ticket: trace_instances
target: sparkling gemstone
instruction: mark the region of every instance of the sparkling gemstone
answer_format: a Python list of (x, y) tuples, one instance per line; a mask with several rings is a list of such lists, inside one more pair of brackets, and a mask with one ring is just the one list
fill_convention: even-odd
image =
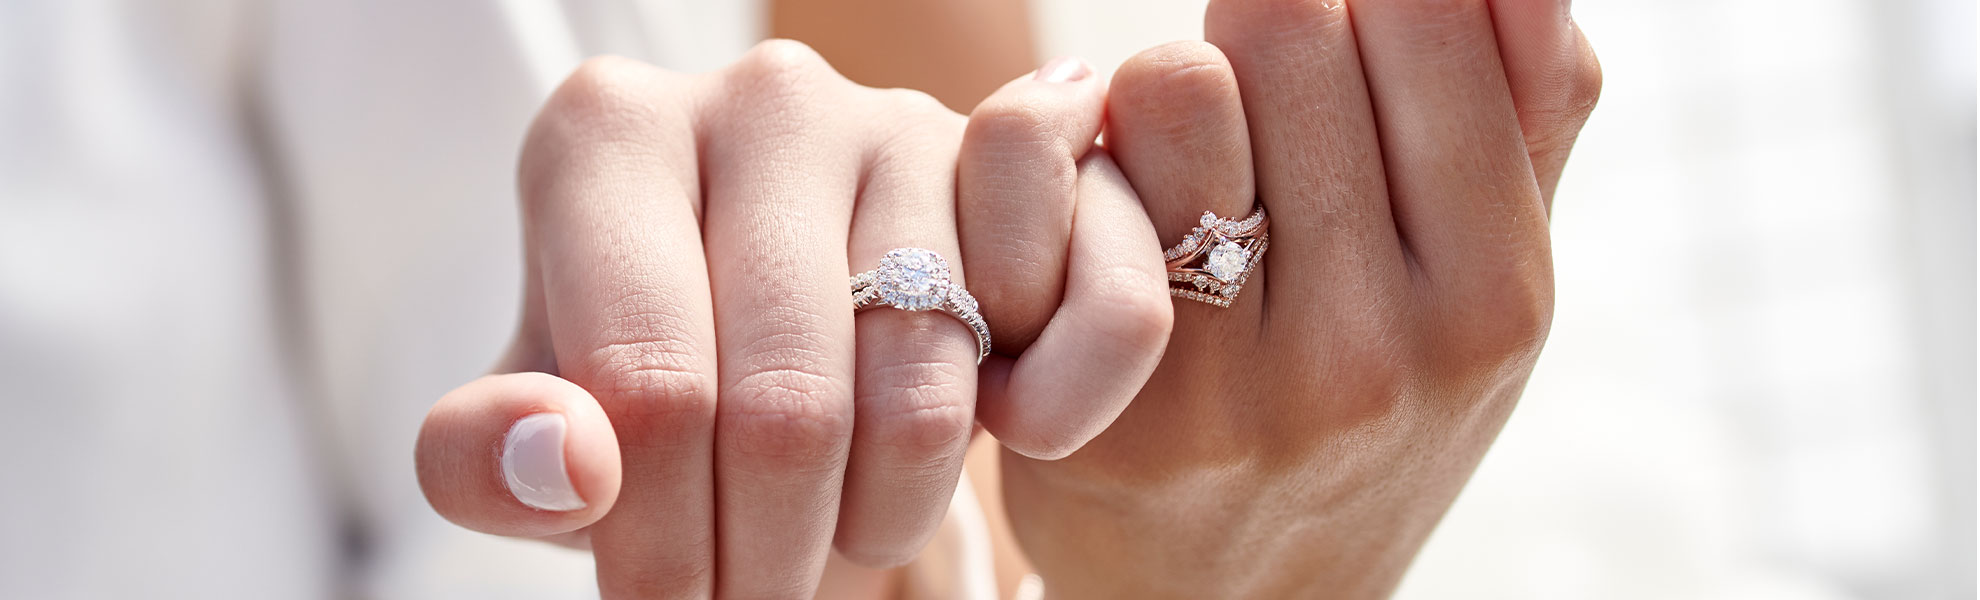
[(962, 312), (969, 313), (975, 312), (980, 309), (977, 301), (971, 296), (959, 288), (952, 288), (951, 293), (951, 302), (956, 309)]
[(1200, 217), (1199, 222), (1200, 226), (1207, 229), (1213, 228), (1216, 224), (1218, 219), (1212, 212), (1207, 211)]
[(878, 270), (880, 274), (878, 287), (883, 301), (898, 308), (913, 311), (931, 310), (939, 307), (948, 296), (949, 270), (945, 260), (933, 251), (911, 248), (892, 250), (883, 257)]
[(1235, 242), (1225, 241), (1210, 251), (1205, 264), (1205, 269), (1212, 275), (1223, 281), (1232, 281), (1241, 274), (1249, 259), (1249, 252)]

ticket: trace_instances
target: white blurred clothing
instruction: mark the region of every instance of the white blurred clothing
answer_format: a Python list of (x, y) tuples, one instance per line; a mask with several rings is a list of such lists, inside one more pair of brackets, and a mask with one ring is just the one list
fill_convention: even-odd
[(758, 3), (678, 0), (202, 1), (179, 2), (28, 0), (0, 5), (0, 387), (9, 414), (0, 430), (0, 598), (542, 598), (595, 596), (588, 556), (464, 531), (435, 516), (419, 494), (411, 465), (413, 439), (425, 410), (440, 394), (486, 370), (508, 339), (520, 301), (520, 248), (513, 188), (514, 161), (527, 123), (544, 96), (583, 56), (613, 52), (684, 70), (708, 69), (736, 57), (759, 36)]

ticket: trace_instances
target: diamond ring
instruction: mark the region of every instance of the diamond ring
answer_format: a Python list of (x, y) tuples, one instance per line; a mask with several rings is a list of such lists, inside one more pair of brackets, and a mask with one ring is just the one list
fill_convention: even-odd
[(907, 311), (940, 311), (962, 321), (976, 336), (979, 349), (978, 364), (990, 353), (991, 341), (986, 322), (978, 311), (978, 302), (961, 286), (953, 283), (947, 261), (934, 251), (917, 248), (900, 248), (889, 251), (882, 257), (878, 268), (855, 275), (850, 280), (855, 311), (882, 306), (888, 306)]
[(1165, 251), (1164, 258), (1166, 262), (1171, 295), (1207, 303), (1220, 307), (1228, 307), (1262, 258), (1268, 243), (1267, 227), (1269, 223), (1263, 204), (1258, 204), (1249, 216), (1241, 220), (1220, 218), (1207, 210), (1201, 217), (1198, 226), (1177, 245)]

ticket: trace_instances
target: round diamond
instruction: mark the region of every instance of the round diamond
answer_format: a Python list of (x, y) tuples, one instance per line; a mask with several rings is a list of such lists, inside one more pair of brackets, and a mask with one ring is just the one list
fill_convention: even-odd
[(1219, 279), (1227, 282), (1232, 281), (1243, 271), (1249, 259), (1249, 252), (1237, 243), (1230, 241), (1225, 241), (1210, 251), (1205, 264), (1205, 270)]
[(933, 251), (913, 248), (904, 248), (888, 252), (880, 261), (878, 286), (882, 299), (888, 304), (904, 310), (920, 311), (937, 309), (948, 296), (949, 268), (944, 259)]

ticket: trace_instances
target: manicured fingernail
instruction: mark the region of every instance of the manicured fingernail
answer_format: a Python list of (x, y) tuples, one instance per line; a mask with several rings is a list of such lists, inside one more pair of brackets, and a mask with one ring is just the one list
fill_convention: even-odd
[(580, 509), (586, 506), (575, 490), (567, 472), (564, 453), (566, 422), (563, 415), (555, 413), (537, 413), (518, 420), (507, 433), (501, 458), (502, 467), (509, 489), (518, 500), (531, 507), (551, 511), (567, 511)]
[(1081, 80), (1091, 74), (1091, 70), (1085, 62), (1075, 57), (1059, 57), (1049, 61), (1039, 68), (1034, 75), (1034, 80), (1051, 83), (1061, 83)]

